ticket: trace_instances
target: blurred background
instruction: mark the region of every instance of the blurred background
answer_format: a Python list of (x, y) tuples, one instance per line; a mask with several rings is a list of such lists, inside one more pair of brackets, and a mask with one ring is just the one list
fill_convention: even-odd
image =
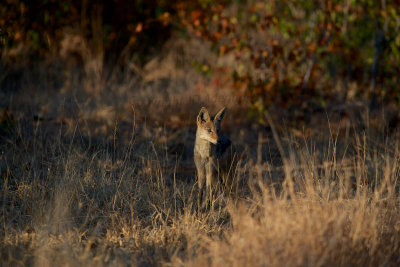
[(103, 120), (112, 125), (116, 118), (130, 118), (134, 109), (136, 119), (175, 125), (194, 123), (193, 119), (202, 104), (213, 110), (225, 105), (232, 111), (234, 122), (249, 121), (265, 125), (264, 110), (270, 110), (289, 121), (307, 125), (320, 112), (326, 119), (326, 112), (351, 117), (354, 113), (385, 107), (385, 115), (392, 125), (397, 125), (397, 106), (400, 99), (399, 81), (400, 67), (400, 1), (343, 0), (313, 1), (229, 1), (207, 0), (172, 1), (159, 0), (141, 1), (108, 0), (104, 1), (47, 0), (23, 1), (5, 0), (0, 5), (0, 106), (3, 111), (2, 124), (11, 114), (15, 117), (33, 114), (36, 119), (56, 119), (66, 121), (78, 111), (86, 116)]

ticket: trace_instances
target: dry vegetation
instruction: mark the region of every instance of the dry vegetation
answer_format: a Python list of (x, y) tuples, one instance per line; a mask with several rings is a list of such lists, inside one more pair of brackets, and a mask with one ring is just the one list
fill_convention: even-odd
[[(241, 68), (255, 75), (247, 57), (242, 64), (238, 51), (223, 44), (227, 39), (219, 36), (220, 47), (177, 29), (171, 32), (163, 26), (156, 33), (166, 33), (167, 37), (153, 34), (154, 19), (141, 16), (139, 9), (125, 13), (133, 21), (115, 23), (113, 33), (127, 26), (126, 46), (110, 46), (107, 51), (101, 42), (114, 35), (101, 28), (101, 11), (87, 8), (92, 14), (85, 19), (85, 13), (75, 8), (70, 19), (86, 26), (77, 33), (70, 29), (67, 15), (56, 17), (63, 22), (59, 28), (43, 20), (29, 36), (30, 28), (10, 23), (10, 29), (17, 28), (14, 45), (2, 51), (0, 69), (0, 266), (304, 266), (400, 266), (400, 196), (399, 189), (400, 159), (398, 94), (396, 90), (398, 47), (394, 45), (379, 68), (384, 67), (377, 77), (389, 78), (376, 91), (385, 93), (384, 99), (394, 98), (369, 112), (368, 88), (370, 67), (363, 56), (353, 63), (352, 51), (338, 54), (346, 60), (335, 67), (345, 74), (342, 85), (339, 71), (326, 86), (346, 95), (316, 106), (315, 96), (304, 97), (310, 92), (304, 85), (271, 90), (270, 84), (280, 88), (285, 81), (305, 83), (289, 75), (303, 76), (307, 58), (295, 61), (300, 67), (292, 69), (285, 61), (272, 64), (259, 67), (280, 75), (286, 65), (290, 71), (283, 81), (262, 82), (263, 90), (245, 75), (236, 81), (246, 93), (240, 94), (223, 77), (232, 74), (223, 67)], [(197, 204), (197, 188), (193, 158), (196, 114), (204, 104), (211, 112), (227, 106), (227, 114), (221, 128), (231, 139), (243, 156), (243, 161), (237, 169), (236, 176), (239, 189), (234, 195), (215, 195), (211, 209), (198, 209)], [(264, 37), (253, 30), (263, 23), (255, 9), (249, 16), (253, 31), (243, 30), (257, 37), (247, 41), (266, 60)], [(31, 24), (42, 5), (30, 5), (28, 20), (23, 20), (23, 3), (2, 11), (22, 20), (21, 25)], [(185, 12), (196, 32), (210, 21), (204, 18), (217, 15), (204, 9)], [(223, 33), (230, 37), (238, 21), (226, 18), (242, 9), (226, 7), (229, 12), (219, 10), (223, 6), (217, 5), (220, 22), (229, 26)], [(276, 34), (277, 41), (270, 45), (278, 61), (282, 60), (280, 49), (291, 49), (286, 43), (297, 42), (297, 37), (281, 38)], [(35, 40), (18, 43), (19, 38), (47, 34), (43, 29), (48, 26), (55, 34), (35, 51)], [(317, 67), (317, 77), (309, 76), (318, 92), (327, 72)], [(46, 14), (59, 9), (70, 12), (58, 1), (41, 1), (50, 4)], [(116, 63), (109, 68), (105, 59), (110, 50), (116, 54)], [(329, 22), (332, 6), (328, 5), (321, 19)], [(166, 20), (175, 13), (168, 9), (156, 20)], [(392, 19), (388, 27), (398, 30), (400, 20)], [(318, 38), (302, 45), (315, 49)], [(247, 53), (251, 46), (233, 42)], [(168, 1), (153, 1), (155, 9), (159, 3), (168, 8)], [(44, 57), (31, 59), (26, 51)], [(331, 23), (310, 22), (330, 28)], [(112, 22), (122, 11), (114, 10)], [(359, 14), (364, 18), (363, 9), (354, 7)], [(392, 16), (397, 18), (396, 8), (391, 7)], [(249, 93), (253, 92), (259, 101), (254, 102)], [(372, 59), (373, 45), (367, 51)], [(10, 38), (0, 36), (0, 43)], [(91, 7), (92, 1), (82, 1)], [(347, 37), (347, 27), (341, 30)], [(272, 19), (272, 26), (279, 21)]]
[[(1, 235), (0, 252), (3, 265), (53, 266), (58, 265), (119, 265), (258, 266), (308, 266), (327, 265), (394, 266), (399, 264), (400, 226), (398, 181), (400, 152), (396, 130), (387, 131), (384, 115), (363, 113), (357, 123), (350, 118), (340, 118), (333, 113), (315, 115), (316, 119), (304, 128), (271, 114), (272, 120), (280, 127), (263, 127), (244, 122), (246, 118), (232, 105), (222, 126), (247, 158), (236, 173), (241, 188), (235, 196), (215, 196), (214, 206), (209, 211), (197, 209), (195, 171), (192, 160), (195, 125), (194, 119), (198, 109), (207, 99), (191, 98), (196, 92), (177, 93), (169, 89), (149, 94), (145, 83), (134, 97), (123, 85), (118, 89), (101, 92), (96, 96), (68, 89), (51, 92), (44, 87), (51, 82), (45, 79), (43, 84), (37, 83), (32, 91), (27, 90), (8, 92), (3, 89), (3, 102), (10, 110), (3, 110), (2, 120), (0, 169), (1, 177)], [(220, 97), (219, 102), (209, 103), (212, 110), (223, 104)], [(153, 88), (166, 86), (151, 80)], [(84, 87), (75, 83), (76, 88)]]

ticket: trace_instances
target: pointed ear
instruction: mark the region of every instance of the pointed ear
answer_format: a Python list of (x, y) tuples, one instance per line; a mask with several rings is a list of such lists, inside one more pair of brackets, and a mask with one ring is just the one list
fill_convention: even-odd
[(218, 129), (220, 125), (222, 120), (223, 119), (225, 114), (226, 109), (225, 107), (223, 108), (215, 115), (213, 120), (215, 125)]
[(197, 117), (197, 123), (200, 124), (210, 121), (210, 116), (208, 110), (204, 107), (202, 107)]

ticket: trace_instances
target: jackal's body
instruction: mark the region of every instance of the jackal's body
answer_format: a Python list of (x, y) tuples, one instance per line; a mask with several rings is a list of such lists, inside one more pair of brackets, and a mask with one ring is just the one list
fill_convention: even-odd
[(220, 125), (225, 113), (225, 108), (221, 109), (212, 119), (209, 115), (207, 109), (203, 107), (200, 112), (197, 118), (197, 129), (194, 150), (194, 161), (197, 169), (198, 185), (201, 191), (204, 187), (204, 182), (205, 182), (207, 191), (210, 191), (218, 185), (219, 180), (221, 180), (226, 184), (229, 174), (232, 174), (232, 159), (233, 152), (230, 139), (220, 136)]

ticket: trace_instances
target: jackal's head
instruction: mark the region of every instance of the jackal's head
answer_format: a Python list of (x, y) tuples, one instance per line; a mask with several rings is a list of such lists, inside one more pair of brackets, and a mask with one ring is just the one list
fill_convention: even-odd
[(197, 117), (197, 134), (199, 138), (206, 140), (214, 144), (217, 144), (218, 140), (218, 136), (220, 132), (220, 125), (223, 118), (225, 114), (225, 108), (222, 108), (216, 115), (211, 118), (208, 111), (205, 107), (202, 107)]

